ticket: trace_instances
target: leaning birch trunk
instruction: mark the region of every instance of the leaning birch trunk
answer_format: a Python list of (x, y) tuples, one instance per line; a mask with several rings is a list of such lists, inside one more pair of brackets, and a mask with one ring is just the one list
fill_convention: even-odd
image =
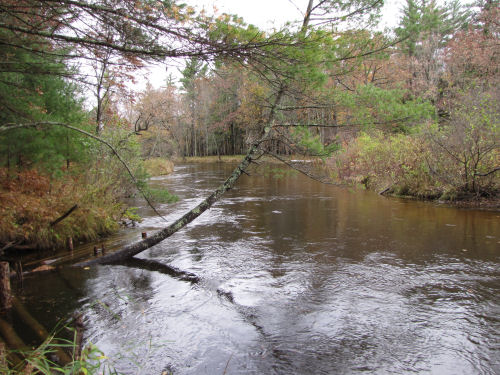
[(210, 195), (198, 205), (169, 226), (138, 242), (130, 245), (118, 251), (93, 259), (75, 264), (74, 266), (83, 267), (98, 264), (109, 264), (118, 262), (130, 258), (155, 245), (161, 242), (175, 233), (197, 218), (221, 198), (224, 193), (232, 188), (238, 179), (246, 170), (259, 153), (259, 146), (270, 138), (272, 128), (277, 107), (281, 101), (285, 90), (285, 86), (281, 85), (270, 111), (266, 123), (268, 125), (263, 128), (261, 138), (255, 141), (252, 145), (244, 158), (227, 179)]
[(266, 128), (264, 135), (260, 140), (254, 143), (245, 157), (226, 180), (209, 196), (198, 205), (167, 227), (142, 240), (142, 241), (132, 244), (118, 251), (100, 257), (73, 265), (81, 267), (99, 264), (110, 264), (125, 260), (159, 243), (169, 237), (194, 220), (207, 210), (216, 202), (221, 198), (224, 193), (232, 188), (238, 179), (246, 170), (256, 156), (259, 146), (267, 137), (270, 128)]

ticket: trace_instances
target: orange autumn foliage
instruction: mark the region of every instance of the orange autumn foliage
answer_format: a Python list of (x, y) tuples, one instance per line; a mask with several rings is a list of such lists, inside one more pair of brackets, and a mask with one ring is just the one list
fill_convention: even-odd
[[(110, 215), (110, 211), (94, 204), (87, 193), (85, 184), (68, 175), (63, 178), (52, 180), (34, 170), (30, 170), (19, 172), (12, 172), (4, 168), (0, 168), (0, 247), (10, 243), (16, 246), (26, 246), (36, 249), (47, 249), (64, 247), (67, 237), (71, 237), (75, 240), (92, 240), (101, 234), (108, 233), (116, 229), (116, 224)], [(72, 214), (54, 226), (50, 225), (75, 204), (79, 206)]]

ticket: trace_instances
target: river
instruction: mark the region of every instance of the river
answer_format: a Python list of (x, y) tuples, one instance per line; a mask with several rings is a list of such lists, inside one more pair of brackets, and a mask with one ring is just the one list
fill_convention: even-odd
[[(57, 272), (28, 275), (20, 292), (30, 312), (50, 327), (76, 312), (83, 313), (87, 340), (103, 350), (117, 370), (127, 374), (160, 374), (164, 371), (183, 374), (500, 374), (500, 212), (458, 209), (430, 203), (386, 198), (373, 193), (324, 185), (299, 174), (287, 174), (281, 177), (258, 173), (250, 177), (245, 176), (209, 211), (175, 235), (138, 256), (139, 260), (122, 265), (100, 266), (84, 269), (63, 268)], [(160, 207), (167, 220), (172, 220), (198, 203), (230, 173), (232, 167), (225, 164), (178, 165), (173, 175), (153, 179), (155, 185), (165, 187), (181, 198), (179, 202)], [(141, 231), (150, 231), (163, 225), (163, 221), (140, 203), (140, 212), (146, 219), (135, 229), (130, 229), (107, 241), (108, 248), (139, 238)], [(167, 274), (161, 264), (167, 264), (199, 276), (200, 281), (195, 283)]]

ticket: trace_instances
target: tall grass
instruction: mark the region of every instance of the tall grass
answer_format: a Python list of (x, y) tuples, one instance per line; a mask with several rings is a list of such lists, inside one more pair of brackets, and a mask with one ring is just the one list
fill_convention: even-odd
[[(51, 336), (35, 349), (27, 351), (6, 351), (0, 359), (0, 373), (6, 375), (21, 375), (42, 374), (51, 375), (55, 374), (68, 375), (82, 374), (83, 375), (110, 375), (119, 373), (111, 366), (107, 357), (95, 346), (91, 344), (87, 345), (82, 351), (80, 356), (76, 356), (77, 351), (76, 344), (76, 331), (72, 340), (62, 339)], [(73, 353), (71, 362), (61, 365), (54, 359), (58, 348)], [(13, 356), (24, 358), (16, 364), (8, 359)]]

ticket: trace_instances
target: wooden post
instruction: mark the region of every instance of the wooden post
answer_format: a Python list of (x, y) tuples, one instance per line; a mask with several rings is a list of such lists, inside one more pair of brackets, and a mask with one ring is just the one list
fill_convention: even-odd
[(0, 310), (9, 310), (12, 306), (12, 300), (10, 284), (10, 271), (8, 262), (0, 262)]
[(4, 342), (2, 341), (0, 341), (0, 368), (7, 368), (7, 349)]
[(73, 251), (74, 249), (72, 237), (68, 237), (67, 240), (67, 247), (69, 251)]

